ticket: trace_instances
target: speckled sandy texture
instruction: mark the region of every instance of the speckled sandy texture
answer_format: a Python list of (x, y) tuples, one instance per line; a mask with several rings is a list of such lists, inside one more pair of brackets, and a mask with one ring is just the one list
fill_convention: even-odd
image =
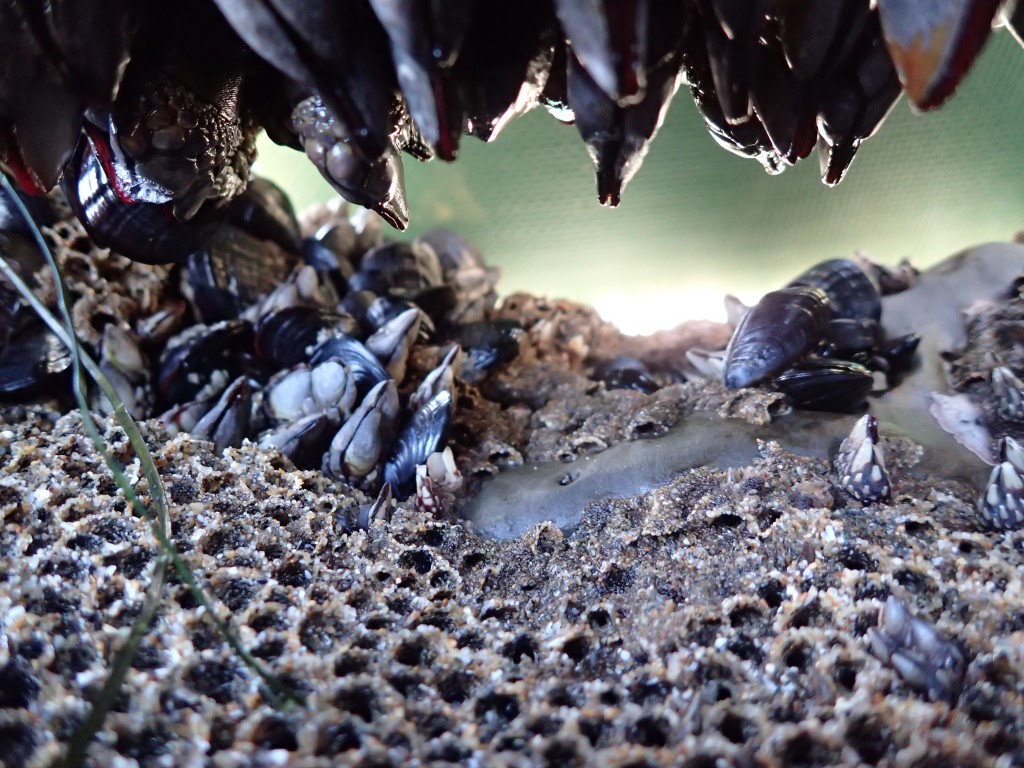
[[(972, 506), (937, 486), (887, 507), (842, 506), (823, 467), (766, 449), (763, 461), (731, 473), (695, 470), (656, 492), (591, 510), (581, 531), (569, 538), (543, 527), (503, 547), (473, 538), (462, 529), (401, 508), (390, 525), (345, 535), (344, 516), (360, 499), (336, 493), (319, 474), (289, 472), (272, 456), (248, 448), (216, 458), (205, 444), (149, 433), (170, 492), (176, 544), (251, 651), (307, 696), (307, 708), (275, 712), (265, 705), (254, 680), (220, 641), (180, 583), (168, 586), (167, 597), (93, 757), (102, 765), (121, 755), (147, 765), (408, 764), (410, 760), (508, 764), (713, 765), (717, 757), (738, 765), (825, 765), (886, 760), (898, 765), (1020, 764), (1024, 715), (1024, 594), (1020, 578), (1024, 533), (994, 535), (975, 530)], [(12, 410), (3, 434), (1, 615), (4, 620), (0, 680), (0, 752), (8, 767), (48, 761), (84, 711), (83, 698), (100, 685), (112, 645), (138, 610), (154, 546), (142, 522), (133, 518), (85, 444), (76, 418)], [(965, 649), (971, 665), (956, 707), (927, 701), (866, 651), (865, 635), (887, 594), (897, 594)]]
[[(422, 765), (426, 764), (639, 766), (1024, 765), (1024, 532), (988, 533), (977, 524), (972, 490), (953, 481), (912, 479), (915, 447), (889, 443), (896, 503), (862, 508), (835, 489), (827, 462), (789, 456), (767, 442), (755, 464), (730, 470), (694, 469), (655, 491), (591, 507), (575, 534), (540, 525), (518, 540), (500, 544), (476, 538), (453, 519), (431, 520), (404, 504), (389, 523), (350, 533), (348, 522), (365, 498), (314, 473), (292, 471), (280, 457), (248, 446), (215, 456), (207, 443), (166, 436), (152, 423), (143, 425), (172, 500), (173, 541), (248, 649), (306, 698), (305, 706), (275, 711), (174, 575), (118, 703), (90, 754), (93, 765), (234, 766)], [(0, 409), (0, 760), (7, 768), (46, 764), (57, 755), (107, 673), (110, 654), (140, 608), (155, 548), (145, 523), (133, 517), (84, 437), (77, 415), (59, 416), (39, 406)], [(650, 396), (607, 392), (584, 376), (584, 360), (609, 332), (581, 308), (520, 297), (516, 314), (540, 313), (552, 322), (534, 326), (518, 367), (485, 383), (482, 395), (464, 388), (454, 438), (466, 475), (486, 475), (505, 463), (599, 449), (587, 435), (609, 442), (637, 436), (631, 425), (670, 422), (681, 408), (714, 408), (768, 422), (778, 398), (729, 394), (716, 385), (680, 384)], [(967, 675), (954, 704), (930, 701), (869, 652), (866, 635), (890, 593), (964, 649)], [(108, 437), (134, 477), (140, 473), (119, 429), (108, 426)], [(588, 403), (587, 413), (565, 420), (568, 400)]]

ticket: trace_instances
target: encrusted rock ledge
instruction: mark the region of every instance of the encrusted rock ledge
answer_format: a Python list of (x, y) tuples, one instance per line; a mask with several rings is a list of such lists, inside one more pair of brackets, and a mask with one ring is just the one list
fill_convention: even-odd
[[(89, 755), (92, 765), (369, 766), (424, 764), (643, 766), (1024, 765), (1024, 532), (984, 531), (975, 510), (976, 484), (950, 473), (922, 472), (918, 443), (882, 430), (895, 491), (893, 504), (862, 506), (835, 488), (825, 444), (803, 457), (768, 440), (738, 461), (686, 469), (662, 485), (588, 503), (571, 533), (544, 522), (505, 542), (480, 538), (454, 515), (432, 519), (404, 503), (388, 523), (352, 531), (351, 520), (366, 497), (249, 444), (216, 456), (209, 443), (167, 435), (150, 421), (142, 425), (170, 494), (174, 543), (248, 649), (307, 702), (278, 712), (268, 706), (253, 675), (234, 656), (175, 576), (114, 709)], [(61, 416), (42, 405), (0, 408), (0, 765), (46, 765), (58, 755), (109, 671), (110, 657), (141, 605), (156, 547), (145, 523), (133, 517), (86, 440), (76, 414)], [(736, 424), (770, 423), (781, 406), (777, 394), (727, 391), (714, 383), (675, 384), (650, 395), (603, 389), (579, 373), (586, 350), (621, 342), (586, 309), (521, 296), (506, 306), (506, 313), (550, 320), (512, 367), (486, 383), (488, 398), (462, 402), (453, 435), (466, 478), (509, 462), (577, 457), (559, 468), (568, 474), (619, 441), (667, 431), (678, 419), (710, 411), (742, 417)], [(929, 692), (914, 672), (915, 649), (880, 654), (870, 640), (890, 596), (939, 633), (934, 643), (962, 661), (946, 690)], [(1021, 318), (1019, 303), (975, 307), (967, 339), (1003, 344)], [(673, 336), (684, 347), (722, 333), (721, 327), (691, 326)], [(108, 425), (108, 436), (132, 475), (140, 474), (120, 430)]]

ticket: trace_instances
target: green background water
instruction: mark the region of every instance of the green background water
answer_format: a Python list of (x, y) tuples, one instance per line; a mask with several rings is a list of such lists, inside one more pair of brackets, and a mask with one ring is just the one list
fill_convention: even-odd
[[(626, 191), (620, 209), (603, 209), (597, 204), (592, 165), (574, 127), (564, 126), (539, 109), (512, 123), (491, 146), (466, 136), (456, 164), (405, 162), (412, 214), (409, 236), (436, 226), (448, 226), (475, 240), (489, 260), (503, 267), (502, 291), (524, 290), (609, 306), (610, 297), (627, 293), (638, 300), (631, 319), (653, 319), (660, 301), (678, 319), (708, 314), (706, 297), (714, 308), (726, 290), (750, 297), (773, 288), (812, 262), (863, 248), (885, 263), (907, 256), (924, 266), (972, 243), (1010, 238), (1024, 226), (1024, 137), (1020, 133), (1024, 100), (1024, 53), (1007, 33), (995, 36), (958, 94), (940, 112), (918, 116), (901, 100), (878, 135), (863, 145), (847, 179), (835, 190), (821, 185), (814, 155), (776, 178), (767, 176), (756, 162), (735, 157), (718, 147), (707, 134), (684, 85), (643, 166)], [(285, 184), (300, 206), (332, 195), (331, 191), (301, 155), (263, 142), (259, 170)]]

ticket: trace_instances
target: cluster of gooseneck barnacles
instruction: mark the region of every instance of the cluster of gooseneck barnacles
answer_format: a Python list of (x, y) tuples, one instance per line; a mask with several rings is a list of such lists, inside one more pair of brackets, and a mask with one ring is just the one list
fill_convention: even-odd
[[(435, 231), (406, 244), (384, 240), (380, 218), (366, 212), (352, 216), (337, 204), (310, 214), (301, 228), (286, 197), (269, 182), (254, 182), (209, 239), (180, 265), (144, 267), (163, 271), (168, 288), (158, 301), (131, 300), (115, 295), (96, 298), (92, 261), (67, 256), (92, 247), (76, 222), (45, 199), (33, 205), (37, 219), (61, 248), (75, 298), (75, 315), (108, 376), (135, 417), (159, 417), (168, 429), (212, 441), (218, 450), (250, 440), (282, 452), (299, 468), (316, 469), (372, 494), (415, 496), (422, 507), (437, 508), (459, 488), (460, 478), (446, 441), (459, 391), (481, 383), (488, 372), (517, 357), (524, 334), (522, 325), (495, 312), (497, 274), (470, 244), (452, 233)], [(1008, 326), (1019, 324), (1011, 280), (1024, 266), (1018, 247), (1008, 245), (959, 256), (919, 276), (907, 263), (885, 269), (860, 256), (821, 262), (748, 308), (731, 301), (734, 331), (724, 350), (691, 349), (655, 367), (638, 358), (593, 356), (589, 375), (608, 389), (633, 389), (651, 396), (667, 383), (705, 378), (738, 390), (757, 386), (780, 394), (799, 409), (865, 415), (847, 422), (848, 434), (835, 456), (834, 485), (861, 503), (889, 503), (895, 495), (879, 433), (880, 416), (887, 430), (933, 411), (941, 425), (972, 450), (955, 459), (996, 465), (979, 505), (981, 520), (994, 529), (1018, 528), (1024, 521), (1024, 459), (1018, 443), (1024, 421), (1024, 386), (1013, 371), (1021, 366), (1013, 350), (982, 339), (986, 360), (961, 362), (952, 382), (932, 364), (964, 344), (942, 338), (943, 325), (964, 331), (960, 303), (1005, 302)], [(0, 288), (4, 350), (0, 358), (0, 395), (8, 399), (34, 397), (49, 384), (66, 381), (71, 356), (5, 282)], [(41, 260), (18, 217), (10, 206), (0, 208), (6, 257), (25, 275), (37, 273)], [(985, 379), (984, 391), (946, 394), (957, 378)], [(909, 434), (931, 452), (954, 437)], [(716, 443), (715, 430), (734, 429), (722, 421), (702, 441)], [(890, 321), (899, 300), (904, 325)], [(128, 272), (117, 290), (132, 295)], [(781, 439), (787, 430), (785, 419), (772, 434)], [(543, 499), (533, 512), (547, 515)], [(680, 462), (700, 461), (699, 452)], [(923, 390), (931, 400), (914, 400)]]
[(185, 0), (175, 3), (129, 0), (59, 0), (43, 4), (18, 0), (0, 5), (0, 164), (28, 191), (48, 190), (63, 177), (67, 197), (95, 240), (135, 259), (157, 262), (180, 261), (208, 237), (220, 210), (245, 189), (259, 128), (280, 143), (303, 150), (340, 194), (403, 229), (410, 218), (402, 180), (402, 152), (417, 159), (455, 160), (463, 134), (492, 141), (511, 118), (541, 105), (565, 122), (574, 122), (595, 164), (600, 202), (616, 206), (626, 183), (636, 173), (679, 85), (686, 83), (716, 142), (777, 172), (817, 150), (825, 183), (839, 182), (863, 140), (873, 134), (902, 92), (921, 110), (938, 106), (955, 90), (995, 25), (1020, 26), (1013, 3), (979, 0), (924, 4), (910, 0), (831, 0), (740, 2), (723, 0), (530, 0), (512, 4), (465, 0), (426, 4), (405, 0)]
[[(45, 200), (33, 207), (58, 250), (73, 291), (74, 313), (125, 407), (135, 418), (158, 418), (171, 434), (181, 431), (212, 442), (218, 451), (251, 440), (287, 455), (299, 469), (315, 469), (379, 497), (378, 504), (415, 495), (420, 507), (435, 508), (462, 482), (446, 441), (456, 403), (457, 386), (479, 381), (489, 369), (517, 356), (522, 329), (516, 323), (491, 319), (497, 271), (486, 266), (473, 246), (452, 233), (435, 230), (409, 243), (385, 242), (380, 219), (373, 214), (350, 217), (345, 204), (318, 208), (304, 235), (287, 199), (270, 182), (258, 181), (244, 192), (245, 218), (222, 223), (215, 236), (162, 278), (165, 288), (139, 292), (124, 284), (118, 297), (103, 292), (93, 249), (74, 218), (62, 218), (58, 200)], [(0, 361), (0, 399), (28, 399), (66, 387), (71, 355), (6, 283), (0, 283), (0, 326), (7, 335)], [(0, 206), (6, 259), (28, 279), (38, 272), (41, 258), (11, 207)], [(114, 279), (138, 280), (129, 268)], [(95, 407), (110, 408), (104, 397), (96, 396)], [(106, 262), (124, 262), (120, 256), (108, 253)]]
[[(409, 222), (400, 155), (454, 161), (463, 134), (491, 141), (511, 118), (540, 105), (578, 129), (596, 166), (599, 201), (614, 206), (636, 172), (679, 84), (687, 84), (714, 140), (776, 172), (817, 150), (825, 183), (836, 184), (902, 92), (921, 110), (936, 107), (953, 93), (995, 25), (1022, 26), (1015, 4), (978, 0), (923, 5), (906, 0), (735, 3), (724, 0), (534, 0), (512, 5), (480, 2), (193, 0), (177, 3), (63, 0), (43, 5), (17, 0), (0, 7), (0, 163), (27, 191), (42, 192), (62, 181), (64, 197), (94, 242), (137, 260), (179, 265), (197, 325), (161, 344), (153, 383), (135, 340), (108, 323), (103, 348), (106, 367), (141, 414), (163, 413), (166, 421), (227, 446), (249, 436), (281, 449), (296, 461), (371, 488), (383, 482), (407, 494), (416, 467), (442, 446), (456, 372), (474, 343), (496, 360), (514, 354), (517, 328), (477, 325), (493, 296), (493, 277), (465, 245), (450, 237), (408, 245), (352, 243), (335, 230), (352, 226), (344, 217), (304, 241), (281, 194), (249, 177), (257, 131), (303, 151), (339, 193), (401, 229)], [(762, 300), (741, 319), (723, 359), (691, 353), (699, 369), (718, 369), (729, 388), (769, 382), (801, 407), (846, 410), (860, 406), (867, 393), (895, 385), (912, 363), (918, 338), (881, 332), (881, 295), (905, 286), (910, 270), (885, 270), (837, 259), (818, 266)], [(62, 348), (41, 328), (21, 325), (17, 298), (4, 287), (5, 384), (10, 393), (67, 365)], [(840, 485), (863, 501), (885, 500), (891, 493), (872, 417), (859, 422), (838, 456)], [(998, 465), (981, 509), (991, 524), (1004, 528), (1024, 520), (1018, 451), (1007, 431), (993, 461)], [(401, 391), (410, 349), (416, 340), (451, 343), (424, 374), (422, 391)], [(1019, 412), (1020, 382), (1003, 366), (990, 376), (999, 411)], [(611, 385), (657, 386), (642, 367), (628, 361), (599, 374)], [(2, 223), (10, 253), (32, 262), (15, 216)], [(158, 337), (176, 318), (160, 316), (151, 321)]]

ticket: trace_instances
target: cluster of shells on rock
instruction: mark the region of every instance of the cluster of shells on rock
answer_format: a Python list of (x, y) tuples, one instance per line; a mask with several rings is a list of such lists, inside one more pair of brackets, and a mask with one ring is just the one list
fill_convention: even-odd
[[(332, 530), (350, 534), (392, 514), (391, 496), (414, 495), (418, 511), (441, 516), (462, 493), (460, 472), (444, 441), (455, 407), (501, 408), (486, 387), (508, 362), (544, 377), (534, 354), (559, 354), (565, 359), (546, 373), (556, 381), (571, 369), (586, 373), (577, 384), (584, 392), (630, 389), (657, 411), (657, 400), (686, 377), (699, 378), (695, 363), (726, 385), (735, 351), (753, 338), (761, 357), (784, 353), (743, 385), (760, 384), (791, 405), (855, 409), (866, 396), (865, 384), (899, 387), (900, 374), (916, 347), (916, 339), (885, 337), (879, 306), (883, 284), (912, 291), (912, 269), (883, 270), (860, 260), (831, 260), (812, 268), (747, 310), (734, 306), (737, 323), (727, 350), (651, 362), (649, 339), (625, 344), (639, 357), (602, 357), (601, 325), (585, 307), (569, 313), (543, 300), (518, 295), (496, 308), (496, 274), (466, 240), (449, 232), (435, 231), (406, 244), (384, 241), (380, 218), (334, 202), (295, 218), (281, 192), (263, 182), (250, 186), (239, 210), (179, 266), (139, 265), (93, 245), (56, 199), (33, 206), (71, 287), (77, 324), (130, 409), (141, 417), (158, 416), (168, 431), (182, 430), (211, 442), (218, 452), (247, 438), (289, 457), (300, 468), (317, 469), (367, 493), (366, 498), (335, 485), (351, 504)], [(971, 658), (946, 628), (893, 594), (878, 611), (878, 626), (865, 628), (865, 646), (907, 685), (928, 699), (955, 704), (962, 697)], [(865, 515), (902, 501), (886, 466), (877, 418), (867, 413), (856, 420), (834, 459), (830, 477), (808, 479), (817, 494), (842, 496), (876, 508)], [(0, 370), (0, 387), (13, 396), (35, 397), (39, 386), (66, 385), (67, 353), (52, 355), (47, 332), (0, 282), (11, 340), (31, 339), (28, 358), (9, 354), (26, 346), (8, 344)], [(1000, 530), (1021, 527), (1024, 457), (1011, 432), (1001, 433), (997, 464), (979, 506), (983, 523)], [(1000, 343), (973, 345), (1006, 365), (987, 364), (981, 408), (992, 415), (987, 428), (1018, 423), (1022, 398), (1011, 334), (1003, 333)], [(53, 291), (21, 224), (8, 208), (2, 208), (4, 248), (52, 303)], [(563, 534), (543, 524), (516, 546), (541, 550)], [(955, 363), (953, 380), (962, 389), (984, 367), (967, 355)], [(1005, 312), (1007, 326), (1024, 322), (1024, 302), (1018, 297), (984, 311)], [(792, 386), (783, 373), (794, 368), (821, 380)], [(596, 434), (577, 434), (584, 452), (606, 448)], [(558, 461), (566, 486), (574, 483), (572, 466)], [(22, 377), (7, 377), (11, 361), (22, 363)], [(485, 436), (463, 436), (477, 453)], [(728, 519), (738, 504), (732, 500), (717, 515)], [(784, 416), (762, 435), (785, 431)], [(601, 579), (615, 579), (619, 567), (607, 565)], [(736, 429), (728, 420), (711, 419), (724, 432)], [(471, 536), (463, 526), (440, 526), (461, 536)]]
[[(491, 142), (511, 118), (540, 105), (578, 130), (596, 167), (599, 202), (614, 206), (641, 163), (679, 84), (687, 85), (715, 141), (775, 173), (817, 151), (824, 183), (836, 184), (902, 93), (923, 110), (941, 105), (967, 73), (995, 22), (1024, 29), (1024, 4), (977, 0), (926, 4), (910, 0), (821, 0), (743, 4), (721, 0), (528, 0), (522, 3), (293, 0), (184, 0), (175, 4), (126, 0), (12, 1), (0, 6), (0, 168), (28, 191), (47, 191), (60, 181), (79, 226), (52, 200), (32, 204), (71, 287), (77, 329), (132, 412), (226, 448), (248, 438), (367, 492), (369, 501), (348, 524), (359, 528), (388, 515), (390, 495), (413, 495), (420, 510), (438, 511), (459, 488), (460, 474), (444, 441), (455, 410), (478, 395), (474, 387), (536, 340), (557, 341), (558, 352), (606, 386), (637, 389), (652, 399), (694, 367), (732, 387), (760, 384), (796, 405), (853, 408), (882, 384), (895, 387), (916, 341), (879, 335), (876, 306), (848, 315), (837, 295), (865, 284), (846, 264), (798, 279), (744, 315), (725, 354), (695, 352), (660, 369), (635, 358), (592, 360), (590, 343), (570, 316), (557, 319), (542, 302), (506, 303), (504, 319), (494, 312), (496, 274), (470, 245), (451, 233), (433, 233), (407, 244), (383, 242), (379, 219), (328, 206), (298, 223), (278, 191), (249, 177), (257, 130), (305, 153), (340, 194), (402, 229), (409, 221), (400, 157), (455, 159), (463, 133)], [(977, 507), (982, 522), (998, 530), (1024, 526), (1024, 395), (1020, 296), (1012, 304), (978, 311), (1009, 316), (984, 325), (980, 342), (951, 365), (954, 393), (935, 405), (972, 450), (995, 466)], [(938, 701), (958, 702), (970, 657), (907, 603), (887, 592), (877, 627), (865, 630), (867, 646), (909, 685)], [(70, 354), (0, 280), (0, 397), (65, 396)], [(899, 492), (888, 472), (877, 418), (869, 413), (854, 421), (835, 458), (832, 484), (863, 504), (886, 505)], [(29, 709), (43, 689), (32, 676), (27, 644), (8, 643), (3, 707), (25, 713), (16, 749), (30, 756), (45, 710)], [(52, 306), (55, 293), (18, 213), (0, 201), (0, 249)], [(625, 648), (586, 639), (619, 619), (597, 606), (585, 613), (591, 632), (552, 645), (576, 662), (609, 652), (598, 665), (633, 662)], [(524, 594), (553, 594), (520, 578), (524, 568), (495, 568), (482, 583), (505, 581), (504, 603), (482, 603), (481, 622), (497, 622)], [(472, 613), (459, 608), (393, 654), (406, 667), (428, 660), (427, 641)], [(479, 722), (516, 719), (519, 705), (514, 696), (493, 691), (474, 702)], [(747, 332), (759, 357), (781, 337), (784, 356), (753, 376), (737, 373)], [(632, 572), (601, 554), (592, 571), (607, 595), (627, 589)], [(519, 564), (549, 558), (559, 535), (541, 525), (522, 547)], [(738, 597), (732, 618), (789, 600), (774, 576), (747, 605)], [(528, 636), (510, 641), (504, 656), (543, 662), (540, 645)], [(667, 744), (669, 727), (639, 718), (635, 726)], [(473, 648), (446, 639), (442, 651), (461, 665)], [(176, 265), (139, 268), (89, 242), (137, 259)], [(598, 434), (583, 434), (576, 449), (607, 448)], [(785, 753), (795, 763), (811, 742), (801, 735)], [(402, 555), (432, 567), (428, 544)], [(200, 679), (227, 665), (202, 662), (189, 673)], [(539, 608), (571, 614), (563, 594)], [(968, 607), (952, 588), (933, 601)], [(54, 592), (62, 618), (79, 607)], [(522, 463), (513, 445), (499, 445), (507, 463)], [(856, 698), (833, 698), (829, 718)], [(121, 606), (97, 625), (131, 617)], [(702, 668), (674, 650), (680, 669)], [(660, 682), (636, 682), (642, 697)], [(754, 721), (734, 716), (732, 732)], [(387, 612), (411, 613), (392, 599)], [(469, 552), (463, 570), (485, 555)], [(755, 762), (736, 748), (736, 763)]]
[[(73, 314), (128, 411), (136, 418), (158, 417), (171, 434), (181, 430), (213, 442), (218, 451), (250, 438), (266, 448), (280, 450), (299, 468), (317, 469), (382, 498), (416, 496), (420, 505), (440, 505), (462, 482), (445, 442), (462, 380), (479, 381), (488, 370), (517, 356), (522, 331), (516, 322), (491, 320), (498, 271), (485, 265), (476, 248), (455, 234), (438, 229), (407, 243), (383, 241), (381, 219), (367, 212), (352, 215), (340, 200), (308, 212), (305, 238), (287, 200), (271, 183), (259, 181), (245, 192), (249, 206), (245, 225), (226, 223), (179, 267), (140, 267), (160, 273), (142, 296), (136, 293), (139, 264), (106, 281), (100, 278), (95, 251), (73, 218), (60, 219), (59, 200), (36, 206), (48, 237), (57, 249), (74, 298)], [(3, 281), (4, 327), (11, 338), (3, 350), (0, 387), (6, 398), (27, 399), (68, 386), (70, 355)], [(40, 268), (39, 257), (10, 207), (3, 210), (10, 227), (2, 234), (5, 254), (27, 278)], [(98, 394), (93, 405), (106, 410), (111, 405)], [(121, 258), (109, 253), (103, 257), (104, 266)]]
[[(518, 356), (523, 342), (538, 350), (552, 345), (552, 334), (568, 334), (558, 345), (569, 361), (609, 389), (632, 389), (651, 396), (669, 383), (707, 377), (734, 389), (762, 384), (799, 408), (857, 413), (873, 395), (897, 387), (914, 364), (919, 335), (885, 336), (882, 296), (912, 286), (916, 272), (906, 264), (884, 269), (861, 257), (823, 261), (748, 309), (732, 302), (735, 330), (724, 352), (704, 352), (692, 347), (658, 364), (627, 356), (607, 356), (599, 339), (586, 336), (594, 318), (562, 318), (557, 326), (533, 300), (512, 297), (496, 312), (496, 272), (465, 239), (440, 229), (406, 243), (384, 241), (381, 220), (369, 212), (351, 214), (340, 201), (306, 212), (301, 227), (284, 194), (262, 179), (251, 185), (227, 218), (179, 266), (132, 266), (107, 282), (98, 278), (95, 249), (56, 199), (35, 203), (34, 212), (58, 250), (73, 291), (75, 317), (129, 411), (138, 418), (159, 417), (169, 431), (210, 440), (219, 451), (248, 439), (287, 455), (298, 468), (318, 470), (380, 498), (361, 518), (384, 514), (391, 493), (438, 512), (460, 490), (461, 476), (446, 440), (457, 403), (475, 398), (486, 375)], [(1024, 518), (1024, 462), (1018, 442), (1023, 387), (1011, 368), (1018, 360), (990, 343), (991, 360), (977, 409), (989, 416), (975, 425), (985, 436), (981, 456), (996, 466), (979, 503), (980, 518), (991, 528), (1016, 528)], [(0, 367), (0, 389), (8, 399), (35, 396), (51, 382), (65, 383), (70, 356), (2, 283), (7, 337)], [(889, 503), (894, 495), (876, 417), (868, 413), (856, 420), (835, 456), (835, 486), (864, 504)], [(12, 207), (3, 207), (5, 250), (26, 275), (39, 270), (39, 257)], [(139, 289), (133, 270), (148, 270), (166, 290)], [(506, 464), (523, 463), (514, 445), (505, 445)], [(972, 402), (962, 392), (942, 402)], [(594, 451), (608, 446), (595, 436)]]
[[(5, 172), (34, 193), (62, 184), (67, 202), (94, 242), (140, 261), (179, 264), (194, 325), (171, 338), (182, 311), (163, 307), (132, 331), (79, 309), (80, 319), (102, 327), (101, 363), (134, 409), (226, 447), (249, 437), (364, 488), (409, 493), (419, 464), (439, 488), (458, 484), (450, 458), (429, 458), (443, 446), (459, 370), (470, 379), (515, 354), (521, 329), (483, 317), (494, 301), (494, 277), (466, 244), (451, 236), (370, 247), (342, 216), (302, 240), (282, 194), (248, 176), (258, 130), (305, 153), (340, 194), (401, 229), (409, 222), (400, 155), (455, 160), (463, 133), (490, 142), (510, 119), (539, 105), (576, 126), (596, 167), (599, 202), (615, 206), (643, 158), (679, 85), (686, 83), (716, 142), (777, 172), (817, 150), (825, 183), (836, 184), (902, 93), (920, 110), (940, 106), (955, 90), (995, 26), (1022, 27), (1018, 4), (974, 0), (924, 7), (910, 0), (738, 4), (717, 0), (536, 0), (513, 6), (464, 0), (437, 5), (392, 1), (189, 0), (179, 4), (66, 1), (39, 6), (17, 1), (0, 8), (0, 161)], [(747, 312), (726, 352), (724, 382), (734, 388), (769, 379), (798, 406), (837, 409), (856, 407), (883, 375), (891, 387), (915, 353), (913, 336), (886, 339), (878, 333), (879, 295), (908, 277), (899, 270), (869, 274), (852, 261), (836, 260), (812, 269)], [(2, 328), (11, 365), (2, 386), (11, 393), (68, 368), (67, 355), (42, 327), (21, 324), (18, 298), (4, 288)], [(841, 454), (840, 485), (867, 502), (891, 495), (874, 421), (857, 424)], [(1004, 441), (997, 456), (990, 446), (975, 451), (999, 466), (981, 513), (996, 527), (1020, 524), (1020, 463), (1013, 442)], [(659, 383), (640, 365), (621, 360), (594, 374), (610, 385), (655, 391)], [(1002, 367), (989, 386), (1002, 393), (993, 414), (1004, 421), (1020, 410), (1021, 388), (1011, 367)], [(15, 217), (4, 213), (14, 248), (32, 261)], [(779, 339), (793, 348), (762, 370), (763, 354)], [(417, 339), (437, 348), (433, 357), (413, 353)], [(407, 377), (409, 358), (431, 364)], [(718, 363), (692, 354), (690, 360), (708, 371)]]
[[(882, 296), (910, 288), (917, 272), (905, 262), (894, 268), (883, 268), (860, 255), (855, 258), (824, 261), (794, 278), (785, 288), (768, 293), (750, 309), (731, 303), (736, 322), (728, 347), (723, 353), (687, 352), (691, 365), (722, 380), (730, 389), (762, 384), (784, 392), (797, 408), (857, 412), (871, 407), (868, 395), (877, 395), (899, 385), (912, 368), (934, 367), (938, 361), (922, 363), (915, 356), (921, 336), (915, 332), (888, 339), (882, 326)], [(964, 349), (946, 351), (957, 359), (950, 377), (958, 392), (946, 394), (943, 380), (929, 378), (930, 412), (941, 427), (983, 461), (994, 466), (978, 505), (979, 516), (989, 526), (1000, 530), (1024, 526), (1024, 455), (1018, 442), (1024, 432), (1024, 384), (1007, 363), (1019, 363), (1012, 344), (1005, 339), (984, 339), (972, 348), (984, 350), (985, 361), (961, 359)], [(857, 421), (839, 449), (835, 462), (838, 484), (853, 497), (865, 502), (889, 502), (893, 492), (880, 443), (878, 418), (867, 413)], [(1007, 285), (1005, 310), (994, 304), (982, 311), (1017, 312), (1021, 299), (1016, 286)], [(972, 397), (967, 384), (980, 381)], [(1021, 321), (1017, 317), (1007, 323), (1015, 329)]]

